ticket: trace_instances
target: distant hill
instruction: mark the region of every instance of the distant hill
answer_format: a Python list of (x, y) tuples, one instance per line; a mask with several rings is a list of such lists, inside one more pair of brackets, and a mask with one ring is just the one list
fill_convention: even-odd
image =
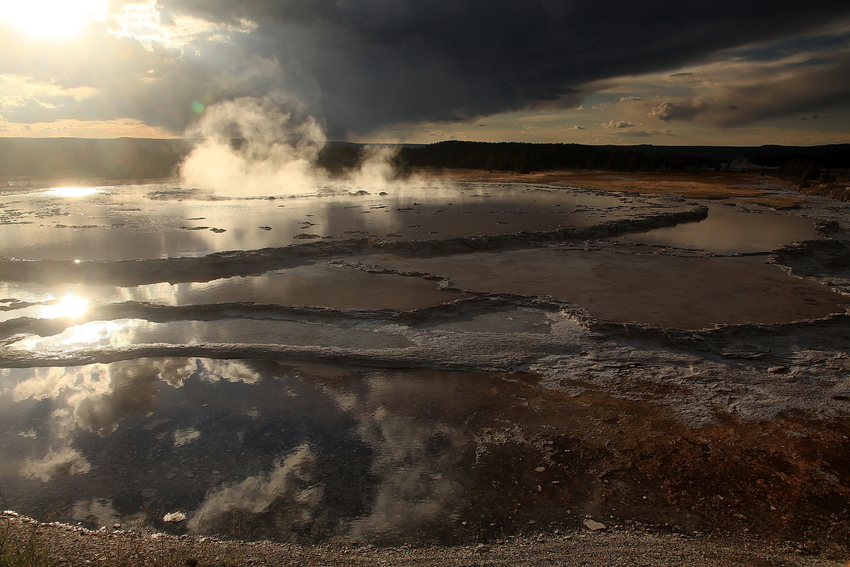
[(714, 158), (727, 161), (737, 158), (745, 158), (756, 164), (771, 167), (778, 167), (791, 160), (804, 160), (817, 162), (819, 167), (838, 168), (850, 168), (850, 144), (834, 144), (815, 146), (788, 146), (770, 145), (743, 147), (705, 146), (657, 146), (649, 145), (627, 146), (616, 146), (625, 149), (631, 149), (645, 153), (660, 153), (667, 156), (695, 155)]
[(101, 178), (113, 180), (156, 179), (174, 176), (177, 167), (191, 149), (190, 141), (175, 139), (145, 139), (129, 138), (107, 139), (57, 138), (39, 139), (35, 138), (0, 138), (0, 177), (26, 177), (42, 179), (61, 178)]
[(693, 171), (717, 168), (738, 158), (744, 158), (757, 165), (768, 167), (780, 167), (793, 160), (811, 162), (822, 168), (850, 168), (850, 144), (805, 147), (783, 146), (738, 147), (706, 146), (663, 146), (643, 145), (631, 146), (560, 144), (498, 143), (447, 141), (421, 147), (401, 149), (401, 155), (406, 165), (416, 167), (439, 167), (518, 171), (533, 171), (563, 169), (592, 169), (618, 171)]
[[(522, 172), (563, 169), (587, 169), (621, 171), (693, 171), (717, 169), (737, 158), (744, 158), (757, 165), (768, 167), (803, 167), (843, 169), (850, 168), (850, 144), (805, 147), (783, 146), (735, 147), (705, 146), (599, 146), (574, 144), (489, 143), (483, 142), (447, 141), (426, 145), (403, 145), (394, 159), (399, 172), (416, 167), (464, 168)], [(0, 138), (0, 177), (51, 179), (60, 178), (101, 178), (109, 180), (130, 180), (155, 179), (175, 176), (179, 165), (192, 148), (192, 140), (160, 139)], [(334, 173), (358, 166), (367, 145), (331, 141), (320, 154), (317, 165)]]

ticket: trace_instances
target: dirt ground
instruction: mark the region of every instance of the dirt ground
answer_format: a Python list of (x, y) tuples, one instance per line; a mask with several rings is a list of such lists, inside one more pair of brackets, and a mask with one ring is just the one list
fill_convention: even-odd
[(284, 566), (301, 567), (322, 565), (348, 567), (372, 565), (448, 567), (452, 566), (517, 565), (568, 567), (594, 565), (609, 565), (615, 567), (664, 567), (675, 565), (702, 567), (840, 567), (846, 564), (834, 553), (826, 553), (807, 543), (783, 542), (773, 546), (747, 539), (729, 540), (709, 536), (656, 531), (633, 525), (600, 528), (594, 524), (572, 533), (541, 533), (520, 535), (479, 544), (444, 547), (378, 547), (353, 543), (338, 545), (303, 546), (266, 542), (223, 541), (207, 538), (178, 537), (163, 535), (156, 537), (118, 530), (89, 531), (68, 526), (44, 524), (4, 514), (0, 518), (0, 529), (5, 531), (25, 549), (33, 550), (25, 556), (32, 561), (4, 565), (101, 565), (121, 567), (149, 566), (156, 567), (187, 566), (231, 567), (249, 565), (261, 567)]
[[(599, 190), (632, 192), (650, 194), (673, 194), (695, 199), (716, 199), (734, 202), (759, 204), (779, 208), (795, 208), (805, 201), (805, 197), (781, 196), (765, 196), (765, 191), (777, 187), (793, 187), (790, 181), (757, 172), (729, 172), (680, 174), (586, 172), (533, 172), (527, 175), (511, 172), (491, 172), (479, 170), (421, 170), (414, 172), (426, 178), (435, 177), (458, 181), (482, 181), (498, 183), (535, 183), (574, 186)], [(816, 194), (813, 188), (808, 194)]]

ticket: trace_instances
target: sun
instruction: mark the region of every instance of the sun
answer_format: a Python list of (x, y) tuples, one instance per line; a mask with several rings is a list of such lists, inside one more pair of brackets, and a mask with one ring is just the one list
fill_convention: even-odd
[(0, 20), (18, 28), (33, 39), (54, 40), (67, 40), (81, 35), (93, 19), (104, 20), (108, 9), (108, 2), (104, 0), (0, 0)]

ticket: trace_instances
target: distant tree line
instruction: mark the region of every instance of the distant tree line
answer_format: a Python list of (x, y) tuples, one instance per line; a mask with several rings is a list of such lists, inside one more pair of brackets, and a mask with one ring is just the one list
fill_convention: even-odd
[(818, 181), (824, 183), (834, 183), (837, 181), (836, 174), (830, 169), (821, 170), (816, 162), (804, 159), (794, 158), (783, 163), (778, 170), (783, 174), (799, 178), (803, 187), (807, 186), (811, 181)]
[[(401, 147), (391, 163), (400, 177), (414, 168), (460, 168), (523, 173), (552, 170), (587, 170), (633, 172), (680, 172), (716, 170), (736, 157), (744, 157), (761, 166), (779, 168), (781, 172), (801, 179), (827, 181), (835, 178), (830, 169), (850, 169), (850, 145), (806, 147), (763, 146), (759, 147), (665, 146), (600, 146), (572, 144), (490, 143), (482, 142), (446, 141), (428, 145)], [(192, 149), (194, 140), (156, 139), (0, 138), (0, 177), (56, 179), (61, 178), (101, 178), (109, 180), (135, 180), (165, 178), (177, 175), (179, 165)], [(366, 145), (331, 141), (319, 152), (315, 166), (339, 176), (360, 165), (368, 152)], [(232, 140), (234, 148), (239, 148), (240, 140)]]
[(665, 155), (660, 152), (646, 152), (614, 146), (597, 146), (574, 144), (490, 143), (482, 142), (447, 141), (420, 147), (403, 147), (396, 157), (397, 169), (416, 167), (441, 168), (458, 168), (525, 173), (536, 171), (580, 169), (631, 172), (688, 171), (708, 170), (719, 168), (721, 162), (717, 158), (695, 155)]
[(66, 178), (100, 178), (114, 180), (158, 179), (174, 176), (179, 165), (191, 149), (191, 143), (183, 140), (123, 138), (110, 139), (51, 138), (47, 139), (24, 138), (0, 138), (0, 177), (45, 179)]

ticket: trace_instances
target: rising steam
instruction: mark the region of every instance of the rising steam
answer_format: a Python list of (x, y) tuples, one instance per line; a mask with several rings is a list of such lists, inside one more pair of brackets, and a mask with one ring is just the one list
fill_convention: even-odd
[[(218, 103), (207, 108), (202, 118), (186, 132), (186, 137), (197, 139), (198, 143), (180, 166), (180, 177), (185, 186), (209, 190), (221, 195), (242, 196), (313, 193), (318, 187), (329, 184), (328, 174), (316, 166), (317, 159), (327, 141), (319, 120), (304, 111), (304, 106), (291, 99), (283, 102), (269, 98), (244, 97)], [(391, 147), (368, 147), (358, 168), (352, 170), (345, 180), (351, 184), (380, 188), (387, 184), (393, 173), (390, 163), (398, 148)]]

